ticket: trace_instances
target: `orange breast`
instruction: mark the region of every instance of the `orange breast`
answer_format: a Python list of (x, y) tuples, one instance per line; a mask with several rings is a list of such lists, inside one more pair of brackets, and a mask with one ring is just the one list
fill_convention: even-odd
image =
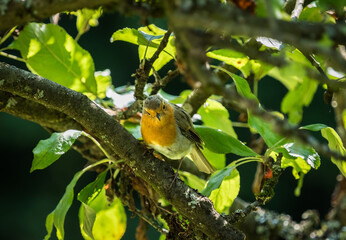
[(161, 120), (155, 117), (153, 117), (147, 114), (142, 114), (141, 127), (141, 132), (143, 139), (146, 143), (150, 145), (150, 144), (159, 145), (163, 147), (172, 145), (175, 141), (177, 136), (176, 126), (176, 122), (174, 116), (174, 110), (170, 105), (166, 110), (164, 114), (161, 114)]

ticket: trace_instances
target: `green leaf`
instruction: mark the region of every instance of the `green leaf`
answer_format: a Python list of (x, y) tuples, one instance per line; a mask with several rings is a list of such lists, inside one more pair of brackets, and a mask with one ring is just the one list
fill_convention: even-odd
[(95, 78), (97, 86), (97, 96), (100, 98), (105, 98), (106, 96), (106, 92), (107, 88), (111, 86), (112, 82), (112, 79), (110, 73), (111, 73), (109, 69), (107, 69), (103, 71), (99, 71), (95, 72)]
[(231, 164), (231, 165), (225, 168), (224, 168), (212, 175), (208, 182), (206, 187), (205, 188), (202, 192), (202, 194), (208, 197), (211, 193), (212, 191), (219, 188), (221, 184), (225, 177), (230, 176), (232, 171), (235, 169), (235, 166)]
[(320, 158), (317, 152), (312, 148), (301, 144), (295, 143), (287, 143), (282, 146), (287, 150), (287, 151), (289, 155), (294, 157), (304, 159), (308, 165), (315, 169), (318, 169), (320, 165)]
[(141, 128), (140, 124), (133, 123), (128, 121), (125, 121), (123, 125), (136, 139), (140, 139), (142, 137), (141, 134)]
[[(126, 215), (125, 210), (120, 200), (116, 197), (110, 205), (107, 199), (104, 188), (102, 191), (88, 206), (93, 209), (96, 214), (96, 216), (92, 230), (93, 235), (95, 240), (116, 240), (121, 238), (125, 232), (126, 226)], [(85, 216), (83, 207), (81, 207), (79, 212), (80, 226), (82, 234), (85, 239), (92, 239), (84, 232), (84, 224), (86, 224), (84, 217)]]
[[(117, 31), (112, 35), (111, 42), (117, 41), (119, 40), (128, 42), (139, 46), (138, 50), (139, 56), (140, 61), (145, 58), (150, 59), (157, 49), (166, 31), (155, 26), (155, 25), (151, 24), (151, 25), (137, 29), (125, 28)], [(167, 63), (174, 58), (175, 54), (174, 37), (170, 35), (167, 45), (161, 53), (158, 59), (153, 63), (153, 67), (157, 72), (161, 68)]]
[(74, 192), (74, 187), (76, 183), (80, 177), (83, 173), (83, 171), (78, 171), (74, 176), (72, 180), (68, 185), (63, 196), (56, 207), (54, 211), (54, 225), (56, 229), (56, 233), (59, 240), (64, 238), (64, 223), (66, 214), (72, 204), (73, 200)]
[(44, 239), (47, 240), (51, 237), (52, 229), (53, 231), (54, 219), (54, 211), (52, 212), (46, 217), (46, 221), (45, 225), (47, 232), (47, 234)]
[(94, 238), (92, 231), (94, 223), (96, 218), (96, 214), (93, 208), (92, 208), (83, 202), (82, 203), (81, 208), (84, 210), (80, 210), (83, 212), (83, 224), (82, 229), (85, 234), (91, 239), (93, 240)]
[(225, 167), (226, 165), (226, 158), (225, 154), (219, 154), (211, 151), (207, 148), (202, 149), (202, 151), (204, 155), (212, 165), (214, 167), (217, 169), (221, 169)]
[(235, 74), (231, 73), (230, 73), (232, 78), (234, 81), (235, 82), (238, 93), (243, 96), (250, 99), (254, 99), (257, 101), (258, 101), (257, 97), (253, 94), (247, 81), (243, 78)]
[(141, 45), (153, 47), (157, 48), (158, 46), (159, 45), (151, 41), (150, 43), (147, 38), (141, 33), (136, 29), (128, 28), (124, 28), (122, 29), (117, 31), (113, 33), (113, 34), (110, 41), (112, 42), (119, 41), (123, 41), (138, 45)]
[(290, 157), (288, 158), (284, 156), (281, 160), (281, 167), (284, 169), (288, 167), (292, 167), (292, 173), (295, 178), (298, 179), (301, 177), (301, 174), (305, 174), (309, 172), (311, 168), (311, 166), (307, 164), (307, 163), (304, 159), (297, 157), (299, 158), (292, 158)]
[(307, 74), (306, 69), (312, 67), (312, 65), (300, 51), (296, 49), (292, 50), (291, 47), (286, 47), (280, 51), (285, 53), (285, 59), (288, 64), (280, 68), (276, 67), (272, 68), (267, 75), (271, 76), (281, 82), (287, 89), (292, 90), (296, 88), (299, 83), (302, 83)]
[(243, 143), (237, 139), (221, 131), (216, 129), (203, 126), (199, 126), (195, 125), (195, 130), (202, 138), (205, 143), (206, 148), (213, 152), (221, 154), (232, 153), (241, 156), (257, 156), (258, 154), (253, 151)]
[(322, 12), (320, 8), (314, 7), (305, 7), (299, 17), (299, 20), (302, 21), (322, 22), (325, 23), (335, 23), (335, 20), (330, 15), (325, 13), (326, 12)]
[(346, 6), (346, 0), (337, 0), (339, 1), (331, 0), (320, 0), (318, 1), (317, 2), (317, 6), (321, 8), (323, 11), (327, 11), (331, 9), (335, 9), (338, 15), (340, 15), (344, 14), (344, 6)]
[[(284, 16), (281, 16), (285, 13), (281, 10), (283, 9), (283, 4), (281, 0), (271, 0), (270, 3), (265, 0), (257, 0), (256, 3), (256, 8), (255, 12), (257, 16), (264, 17), (268, 17), (269, 14), (273, 14), (276, 19), (280, 19)], [(272, 13), (268, 13), (268, 9), (267, 4), (269, 4), (271, 5)]]
[(284, 98), (281, 104), (281, 109), (283, 113), (288, 113), (290, 122), (294, 123), (298, 123), (301, 121), (303, 112), (303, 108), (304, 106), (308, 106), (310, 104), (317, 89), (318, 83), (305, 77), (303, 83), (298, 85), (295, 89), (288, 92)]
[(229, 118), (229, 114), (227, 109), (220, 103), (214, 100), (210, 99), (208, 99), (203, 106), (200, 107), (197, 113), (200, 115), (205, 126), (217, 129), (219, 129), (235, 138), (237, 138), (237, 136), (232, 126), (232, 122)]
[(61, 155), (68, 151), (77, 138), (82, 134), (82, 131), (74, 130), (68, 130), (61, 133), (53, 133), (49, 138), (45, 140), (41, 140), (38, 144), (33, 150), (34, 158), (30, 172), (39, 169), (43, 169), (47, 167), (59, 159)]
[[(333, 128), (328, 127), (321, 130), (321, 132), (323, 137), (328, 140), (328, 145), (330, 149), (335, 151), (339, 153), (343, 156), (345, 156), (346, 154), (346, 150), (343, 145), (342, 141), (340, 137), (337, 133)], [(334, 164), (338, 167), (342, 174), (346, 177), (346, 161), (335, 159), (337, 158), (332, 157), (331, 159)]]
[(256, 81), (258, 81), (264, 77), (264, 76), (274, 67), (270, 65), (263, 62), (259, 60), (250, 60), (247, 64), (240, 69), (244, 76), (245, 77), (247, 77), (251, 75), (249, 74), (253, 74), (255, 82)]
[(100, 18), (103, 12), (101, 7), (97, 9), (96, 10), (84, 8), (79, 10), (75, 12), (70, 12), (73, 14), (77, 16), (76, 25), (79, 35), (84, 33), (89, 30), (89, 26), (95, 27), (98, 26), (98, 18)]
[(97, 197), (100, 192), (101, 192), (104, 185), (105, 179), (108, 171), (102, 171), (104, 172), (100, 173), (94, 181), (90, 183), (79, 192), (77, 199), (82, 202), (87, 204)]
[(208, 57), (222, 61), (229, 65), (231, 65), (239, 69), (240, 69), (245, 66), (245, 65), (249, 60), (249, 59), (245, 54), (229, 49), (219, 49), (207, 53), (207, 55)]
[(328, 127), (327, 125), (323, 124), (310, 124), (312, 125), (308, 125), (300, 127), (300, 129), (303, 129), (313, 131), (319, 131), (323, 129)]
[(179, 175), (182, 179), (186, 185), (190, 186), (191, 188), (196, 189), (201, 192), (201, 191), (205, 188), (206, 182), (205, 180), (198, 177), (193, 174), (184, 171), (180, 171), (179, 174)]
[[(167, 46), (164, 49), (160, 54), (158, 59), (154, 62), (153, 67), (156, 71), (158, 71), (166, 64), (174, 58), (175, 54), (174, 37), (170, 36), (168, 40)], [(142, 34), (148, 36), (147, 39), (153, 39), (152, 42), (157, 43), (157, 47), (159, 45), (166, 31), (157, 27), (153, 24), (149, 25), (150, 26), (139, 28), (139, 29)], [(158, 48), (156, 47), (139, 46), (138, 51), (140, 60), (145, 58), (147, 59), (151, 58)], [(152, 70), (151, 73), (149, 74), (152, 74)]]
[(96, 96), (97, 92), (97, 87), (94, 75), (94, 65), (92, 57), (87, 51), (80, 47), (76, 41), (71, 36), (67, 34), (65, 30), (59, 26), (54, 24), (30, 23), (25, 26), (24, 29), (10, 47), (19, 50), (26, 62), (28, 68), (34, 73), (79, 92), (92, 94)]
[(233, 169), (233, 170), (229, 176), (224, 177), (224, 178), (219, 187), (219, 188), (213, 190), (210, 195), (209, 197), (212, 202), (213, 202), (215, 210), (216, 210), (220, 213), (228, 213), (228, 211), (232, 204), (234, 200), (238, 195), (240, 188), (240, 178), (239, 173), (237, 169)]
[(268, 146), (269, 147), (271, 147), (283, 139), (283, 137), (273, 131), (272, 128), (271, 124), (249, 113), (248, 114), (248, 124), (260, 134), (265, 142)]

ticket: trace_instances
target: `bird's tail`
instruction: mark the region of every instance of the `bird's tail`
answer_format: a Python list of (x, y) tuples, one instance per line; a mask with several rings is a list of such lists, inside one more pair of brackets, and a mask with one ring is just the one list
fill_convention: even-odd
[(191, 152), (190, 155), (193, 161), (199, 170), (208, 174), (210, 174), (214, 172), (215, 170), (214, 168), (209, 162), (198, 147), (196, 145)]

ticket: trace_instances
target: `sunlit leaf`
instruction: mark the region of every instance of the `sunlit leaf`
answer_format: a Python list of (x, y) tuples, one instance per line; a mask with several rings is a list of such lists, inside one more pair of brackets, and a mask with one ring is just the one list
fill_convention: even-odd
[(99, 71), (95, 72), (95, 78), (97, 85), (97, 96), (100, 98), (105, 98), (106, 96), (106, 91), (109, 86), (111, 86), (112, 82), (112, 79), (110, 73), (111, 73), (109, 69), (107, 69), (103, 71)]
[(65, 30), (59, 26), (54, 24), (30, 23), (25, 26), (24, 31), (21, 31), (19, 36), (13, 43), (11, 47), (20, 51), (22, 56), (25, 60), (28, 68), (34, 73), (79, 92), (86, 93), (90, 93), (96, 96), (97, 94), (97, 87), (94, 75), (94, 63), (92, 57), (87, 51), (80, 47), (76, 41), (71, 36), (67, 34)]
[(30, 172), (33, 172), (34, 170), (46, 168), (60, 158), (64, 153), (68, 151), (77, 138), (82, 134), (82, 131), (74, 130), (68, 130), (61, 133), (53, 133), (49, 138), (45, 140), (41, 140), (38, 144), (33, 150), (34, 158)]
[(295, 143), (287, 143), (282, 146), (287, 150), (287, 151), (289, 155), (294, 157), (304, 159), (308, 165), (310, 165), (312, 168), (317, 169), (320, 165), (320, 158), (317, 152), (311, 147), (306, 146), (301, 144)]
[(85, 239), (89, 239), (89, 238), (93, 240), (94, 238), (92, 231), (96, 217), (96, 213), (95, 213), (94, 209), (87, 205), (86, 203), (82, 202), (81, 209), (83, 210), (79, 210), (83, 213), (83, 222), (82, 231), (82, 235), (84, 234), (88, 236), (87, 238), (85, 235)]
[(243, 67), (249, 60), (249, 59), (245, 54), (231, 50), (232, 49), (219, 49), (207, 53), (207, 55), (208, 57), (222, 61), (229, 65), (231, 65), (239, 69)]
[(327, 13), (321, 11), (321, 8), (315, 7), (305, 7), (301, 13), (298, 19), (301, 21), (321, 22), (327, 23), (335, 23), (335, 20), (329, 14), (325, 14)]
[(186, 185), (190, 186), (191, 188), (196, 189), (199, 191), (202, 191), (204, 188), (206, 184), (206, 182), (205, 180), (200, 178), (195, 175), (188, 172), (181, 171), (180, 173), (179, 171), (179, 175)]
[(274, 49), (280, 50), (282, 45), (282, 42), (275, 39), (270, 38), (266, 37), (257, 37), (256, 40), (257, 41), (261, 43), (265, 46), (271, 48), (276, 48)]
[(220, 103), (214, 100), (210, 99), (208, 99), (203, 106), (200, 107), (197, 113), (200, 115), (205, 126), (215, 128), (215, 129), (219, 129), (228, 134), (236, 138), (237, 138), (237, 136), (232, 126), (232, 122), (229, 118), (229, 114), (227, 109)]
[(202, 152), (204, 155), (212, 165), (214, 167), (217, 169), (221, 169), (225, 167), (226, 165), (226, 158), (225, 154), (219, 154), (211, 151), (207, 148), (204, 148), (202, 151)]
[[(129, 42), (138, 45), (139, 60), (146, 59), (150, 59), (157, 49), (166, 31), (152, 24), (151, 25), (137, 29), (125, 28), (117, 31), (112, 35), (111, 42), (119, 40)], [(175, 54), (174, 38), (170, 35), (167, 45), (161, 53), (158, 59), (153, 63), (153, 67), (157, 72), (161, 68), (167, 63), (174, 58)]]
[(311, 166), (307, 164), (307, 163), (304, 159), (297, 157), (299, 158), (292, 158), (282, 157), (281, 162), (281, 167), (284, 169), (288, 167), (292, 167), (292, 172), (293, 176), (297, 179), (299, 179), (302, 173), (305, 174), (309, 172), (311, 168)]
[(200, 135), (205, 143), (205, 147), (209, 149), (210, 151), (221, 154), (232, 153), (241, 156), (257, 156), (258, 154), (253, 151), (243, 143), (237, 139), (221, 131), (216, 129), (203, 126), (197, 126), (196, 124), (195, 128), (196, 132)]
[(280, 0), (274, 0), (270, 1), (270, 3), (265, 0), (257, 0), (256, 3), (256, 15), (262, 17), (268, 17), (268, 9), (267, 4), (270, 4), (271, 6), (272, 13), (277, 19), (281, 19), (285, 13), (282, 11), (283, 7), (282, 4), (284, 3)]
[[(321, 132), (322, 136), (327, 139), (329, 144), (328, 145), (330, 149), (335, 151), (344, 156), (346, 155), (346, 150), (343, 145), (342, 141), (340, 137), (337, 133), (333, 128), (328, 127), (321, 130)], [(342, 174), (346, 177), (346, 161), (342, 160), (339, 160), (333, 157), (331, 159), (333, 163), (337, 166)]]
[(152, 41), (149, 42), (147, 38), (139, 31), (137, 29), (129, 28), (124, 28), (122, 29), (117, 31), (113, 33), (113, 34), (110, 41), (112, 42), (119, 41), (123, 41), (138, 45), (142, 45), (147, 46), (147, 45), (151, 47), (157, 48), (159, 45), (156, 43), (155, 43)]
[(93, 10), (95, 9), (90, 9), (84, 8), (74, 12), (72, 12), (70, 13), (77, 16), (76, 25), (78, 31), (80, 35), (88, 31), (90, 26), (94, 27), (98, 26), (98, 18), (100, 18), (103, 12), (101, 6), (100, 8)]
[(50, 239), (54, 224), (54, 211), (52, 212), (46, 217), (46, 221), (45, 225), (47, 232), (47, 234), (44, 239), (46, 240)]
[(240, 178), (239, 173), (237, 169), (233, 169), (230, 175), (225, 177), (218, 188), (213, 190), (211, 193), (209, 197), (212, 202), (213, 202), (215, 210), (216, 210), (220, 213), (224, 213), (222, 212), (228, 213), (228, 211), (232, 204), (234, 200), (238, 195), (240, 188)]
[(104, 185), (105, 180), (107, 173), (107, 171), (102, 171), (104, 172), (100, 173), (94, 181), (90, 183), (79, 192), (78, 195), (77, 199), (82, 202), (86, 203), (86, 204), (90, 202), (95, 198), (97, 197), (100, 192), (101, 192)]
[(250, 60), (245, 66), (240, 69), (244, 76), (245, 77), (247, 77), (251, 75), (253, 76), (254, 81), (258, 81), (264, 77), (264, 76), (274, 67), (270, 65), (263, 62), (259, 60)]
[(309, 105), (310, 104), (317, 89), (318, 83), (315, 81), (311, 80), (307, 78), (304, 78), (304, 81), (300, 84), (293, 90), (289, 91), (284, 98), (281, 104), (281, 109), (283, 113), (288, 113), (290, 122), (294, 123), (298, 123), (301, 121), (303, 112), (303, 107), (305, 107)]
[[(120, 200), (116, 197), (110, 205), (105, 194), (104, 188), (101, 193), (92, 201), (87, 205), (94, 210), (96, 216), (92, 230), (92, 233), (95, 240), (116, 240), (121, 238), (125, 232), (126, 226), (126, 215), (125, 210)], [(81, 207), (79, 212), (80, 226), (82, 234), (85, 239), (91, 239), (84, 230), (84, 224), (86, 224), (84, 217), (84, 208)]]

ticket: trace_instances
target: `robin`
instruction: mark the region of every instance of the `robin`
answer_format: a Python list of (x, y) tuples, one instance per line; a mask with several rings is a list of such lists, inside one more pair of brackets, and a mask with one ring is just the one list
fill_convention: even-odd
[(205, 157), (201, 151), (203, 142), (201, 138), (194, 129), (191, 119), (187, 112), (180, 107), (166, 101), (157, 95), (153, 95), (148, 97), (144, 102), (141, 123), (141, 133), (145, 143), (161, 154), (171, 159), (178, 159), (182, 160), (186, 155), (190, 155), (193, 161), (200, 171), (210, 174), (214, 172), (214, 169)]

